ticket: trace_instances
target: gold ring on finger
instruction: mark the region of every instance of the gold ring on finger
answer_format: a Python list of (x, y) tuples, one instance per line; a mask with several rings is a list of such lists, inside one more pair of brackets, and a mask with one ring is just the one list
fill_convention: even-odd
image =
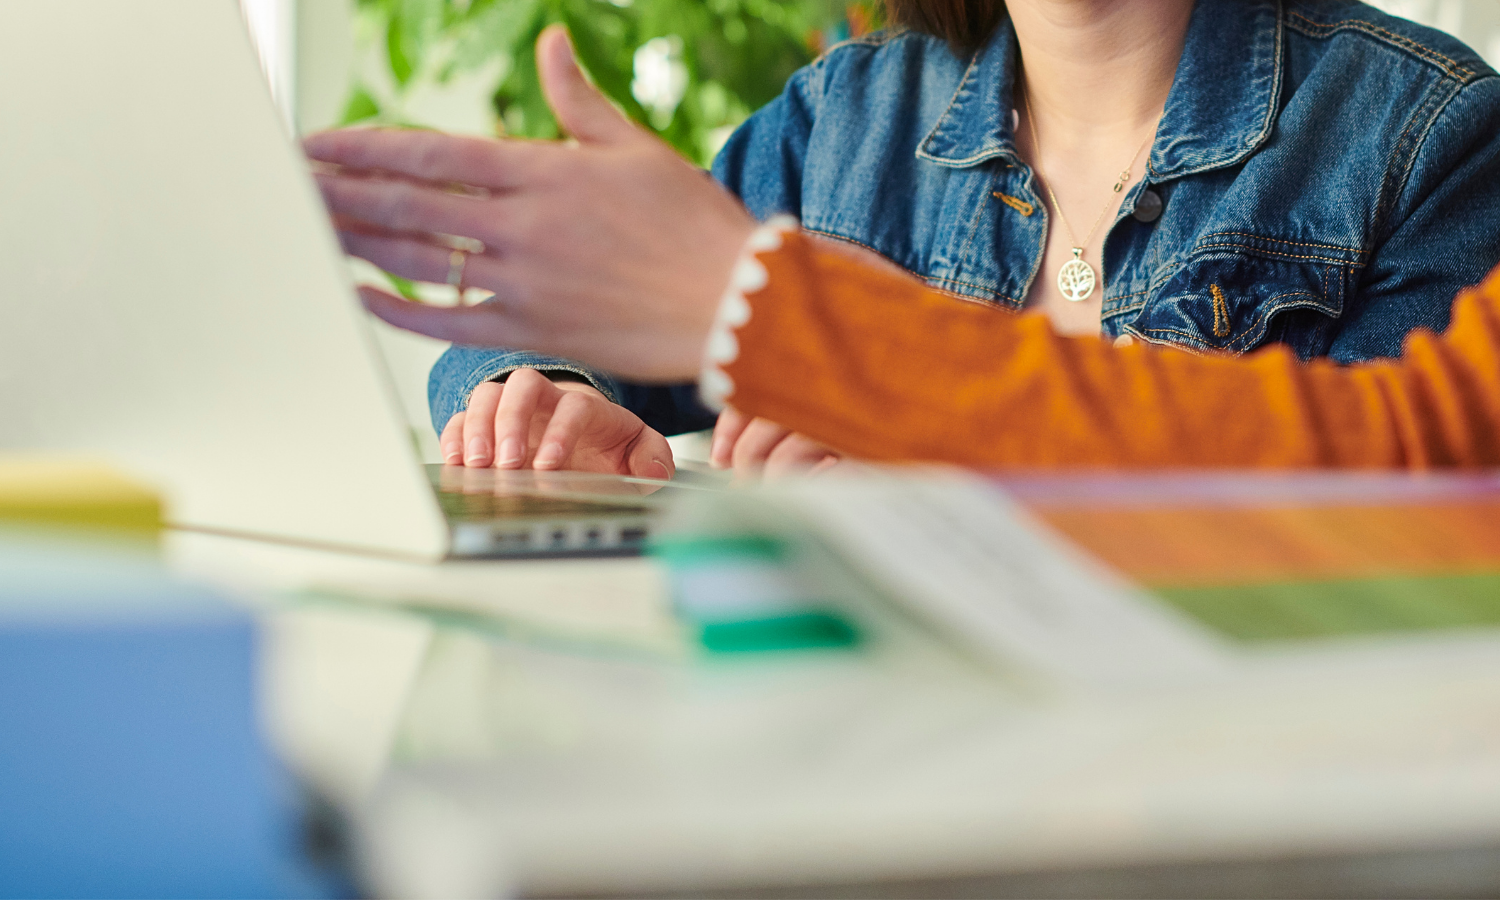
[(460, 303), (462, 302), (465, 292), (465, 272), (469, 254), (463, 249), (453, 249), (450, 253), (447, 284), (455, 288)]

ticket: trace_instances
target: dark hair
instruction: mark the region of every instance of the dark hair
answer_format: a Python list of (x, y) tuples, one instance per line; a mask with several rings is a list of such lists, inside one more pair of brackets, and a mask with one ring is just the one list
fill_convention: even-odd
[(983, 45), (1005, 14), (1005, 0), (885, 0), (888, 21), (895, 26), (932, 35), (945, 40), (956, 53), (962, 55)]

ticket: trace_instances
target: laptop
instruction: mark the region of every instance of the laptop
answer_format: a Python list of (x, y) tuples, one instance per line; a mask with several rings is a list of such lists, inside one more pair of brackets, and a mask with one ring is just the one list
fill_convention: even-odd
[(648, 538), (665, 483), (607, 476), (545, 478), (529, 473), (429, 471), (422, 465), (400, 410), (394, 386), (301, 153), (274, 108), (236, 5), (226, 0), (86, 0), (11, 5), (0, 36), (0, 266), (0, 449), (101, 458), (155, 484), (167, 498), (169, 521), (178, 527), (415, 558), (635, 552)]

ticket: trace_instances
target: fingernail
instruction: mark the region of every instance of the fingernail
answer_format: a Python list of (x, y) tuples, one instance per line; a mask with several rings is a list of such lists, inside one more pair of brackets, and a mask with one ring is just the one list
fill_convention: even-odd
[(471, 439), (468, 445), (468, 453), (466, 459), (467, 462), (475, 464), (481, 464), (486, 461), (488, 454), (488, 450), (485, 442), (481, 437), (476, 437)]
[(520, 446), (519, 441), (514, 438), (507, 438), (502, 442), (497, 463), (502, 466), (518, 465), (524, 458)]
[(442, 452), (446, 464), (457, 464), (462, 462), (462, 449), (461, 442), (454, 441), (443, 445)]
[(659, 478), (665, 480), (671, 478), (671, 472), (664, 462), (658, 459), (653, 459), (653, 466), (655, 470), (659, 470), (659, 474), (653, 474), (653, 477)]
[(544, 469), (555, 468), (561, 464), (563, 450), (559, 444), (549, 443), (541, 448), (537, 454), (534, 464), (535, 468)]

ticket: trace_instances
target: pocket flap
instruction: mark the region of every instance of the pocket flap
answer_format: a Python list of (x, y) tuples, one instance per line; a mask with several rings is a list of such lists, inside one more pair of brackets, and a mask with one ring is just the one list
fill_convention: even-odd
[(1334, 323), (1342, 313), (1346, 288), (1353, 267), (1334, 264), (1313, 264), (1235, 254), (1218, 253), (1194, 257), (1168, 280), (1128, 326), (1128, 330), (1154, 342), (1178, 344), (1194, 350), (1243, 353), (1271, 342), (1285, 342), (1303, 359), (1326, 352)]

